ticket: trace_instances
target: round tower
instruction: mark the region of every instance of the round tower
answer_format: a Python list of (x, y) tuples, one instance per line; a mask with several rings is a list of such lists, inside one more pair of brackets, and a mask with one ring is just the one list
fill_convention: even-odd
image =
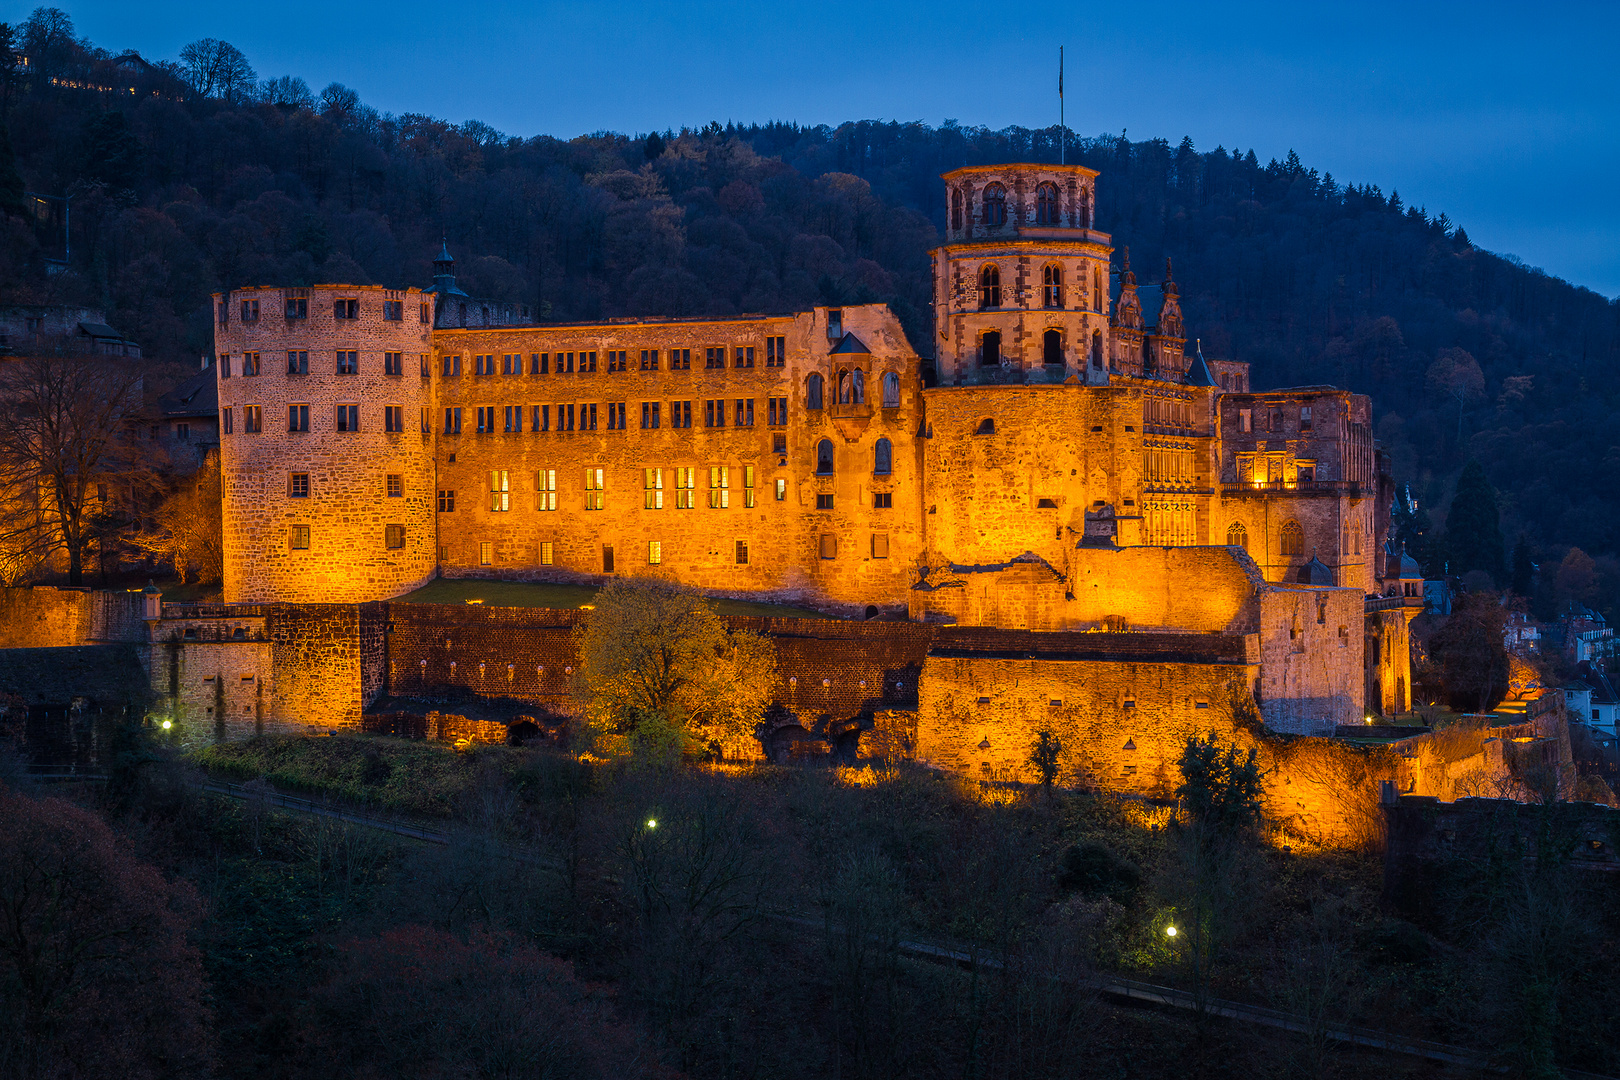
[(219, 394), (223, 491), (224, 595), (226, 602), (364, 602), (397, 596), (428, 581), (436, 571), (435, 504), (430, 365), (432, 309), (422, 291), (318, 284), (308, 288), (246, 288), (215, 296), (215, 367)]

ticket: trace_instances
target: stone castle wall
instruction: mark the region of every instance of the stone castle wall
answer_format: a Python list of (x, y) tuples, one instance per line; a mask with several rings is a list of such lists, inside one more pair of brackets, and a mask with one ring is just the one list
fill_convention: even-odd
[(76, 646), (96, 642), (140, 642), (146, 640), (141, 593), (39, 586), (0, 589), (0, 648), (30, 648)]
[[(421, 320), (421, 291), (324, 285), (305, 290), (243, 289), (215, 297), (217, 372), (222, 422), (221, 455), (225, 551), (224, 594), (229, 602), (358, 602), (398, 595), (431, 580), (435, 569), (433, 436), (423, 431), (423, 410), (432, 408), (431, 381), (421, 376), (423, 361), (431, 355), (431, 326)], [(357, 405), (358, 430), (338, 431), (337, 406)], [(308, 408), (308, 431), (290, 431), (289, 406)], [(288, 352), (307, 353), (307, 374), (289, 374)], [(285, 318), (287, 296), (306, 302), (307, 318)], [(339, 352), (357, 352), (357, 374), (339, 372)], [(356, 318), (336, 318), (335, 304), (348, 299), (357, 302)], [(258, 374), (244, 374), (244, 354), (258, 355)], [(295, 548), (294, 529), (308, 529), (308, 548)], [(257, 304), (257, 319), (242, 320), (242, 304)], [(389, 547), (389, 526), (403, 528), (398, 547)], [(399, 375), (386, 372), (388, 355), (399, 354)], [(396, 409), (399, 431), (386, 431), (389, 408)], [(248, 431), (251, 409), (257, 409), (262, 431)], [(387, 305), (397, 305), (398, 320), (386, 318)], [(307, 476), (307, 495), (295, 480)]]
[(1268, 728), (1287, 734), (1331, 735), (1339, 724), (1355, 724), (1364, 718), (1363, 594), (1357, 589), (1273, 585), (1259, 592), (1260, 683), (1256, 695)]

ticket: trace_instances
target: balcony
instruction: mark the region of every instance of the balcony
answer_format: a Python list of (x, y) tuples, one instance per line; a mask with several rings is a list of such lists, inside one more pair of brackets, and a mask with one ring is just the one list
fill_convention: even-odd
[(1365, 599), (1364, 612), (1369, 613), (1407, 608), (1420, 609), (1424, 606), (1424, 598), (1420, 596), (1387, 596), (1383, 597), (1368, 595)]
[(1305, 481), (1253, 481), (1244, 483), (1222, 482), (1223, 494), (1229, 497), (1240, 497), (1246, 495), (1276, 493), (1309, 494), (1360, 497), (1367, 493), (1364, 485), (1358, 481), (1309, 480)]

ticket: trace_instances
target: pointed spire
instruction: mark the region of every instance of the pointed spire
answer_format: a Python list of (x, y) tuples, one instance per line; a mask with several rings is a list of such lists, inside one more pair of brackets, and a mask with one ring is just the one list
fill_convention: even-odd
[(1122, 249), (1123, 261), (1123, 266), (1120, 277), (1121, 285), (1127, 285), (1134, 286), (1136, 282), (1135, 276), (1130, 267), (1129, 249), (1128, 246)]
[(1183, 379), (1184, 385), (1209, 388), (1217, 385), (1208, 366), (1201, 353), (1201, 339), (1195, 339), (1195, 354), (1193, 362), (1189, 367)]
[(1179, 295), (1179, 289), (1173, 279), (1172, 262), (1169, 256), (1166, 257), (1165, 278), (1162, 288), (1163, 294), (1167, 297), (1175, 297)]

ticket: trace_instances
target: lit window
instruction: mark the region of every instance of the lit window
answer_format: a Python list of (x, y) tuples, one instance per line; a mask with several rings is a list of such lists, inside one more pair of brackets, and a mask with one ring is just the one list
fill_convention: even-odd
[(663, 509), (663, 470), (659, 468), (644, 468), (644, 509)]
[(535, 477), (537, 496), (536, 508), (540, 511), (553, 511), (557, 510), (556, 479), (556, 469), (543, 469), (536, 472)]
[(479, 542), (479, 557), (480, 565), (487, 566), (492, 565), (493, 561), (493, 543), (488, 541)]
[(308, 498), (310, 491), (310, 479), (308, 473), (292, 473), (289, 478), (289, 497), (298, 498)]
[(745, 508), (754, 508), (756, 504), (755, 497), (755, 470), (753, 466), (744, 466), (744, 484)]
[(599, 467), (585, 469), (585, 510), (603, 510), (604, 469)]
[(310, 525), (291, 525), (289, 532), (289, 542), (291, 550), (306, 550), (310, 549), (311, 533)]
[(710, 481), (709, 504), (711, 508), (729, 508), (729, 466), (710, 466)]
[(676, 508), (681, 509), (692, 509), (695, 504), (695, 468), (689, 467), (676, 467), (674, 471), (676, 492), (677, 497)]
[(651, 539), (648, 543), (648, 565), (655, 565), (661, 564), (662, 556), (661, 541)]
[(440, 489), (437, 493), (437, 510), (441, 513), (453, 512), (455, 508), (455, 491), (451, 489)]
[(787, 482), (785, 478), (777, 478), (775, 482), (775, 501), (785, 501), (787, 490)]
[(396, 550), (405, 548), (405, 527), (401, 524), (387, 524), (385, 528), (385, 546), (389, 549)]
[(510, 497), (509, 472), (501, 470), (491, 470), (489, 474), (490, 510), (496, 512), (506, 512), (510, 510)]
[(741, 540), (735, 540), (735, 565), (748, 565), (749, 561), (749, 554), (747, 541)]
[(387, 497), (396, 498), (403, 497), (403, 474), (386, 474), (386, 491)]
[(539, 555), (541, 565), (553, 565), (554, 559), (553, 542), (541, 542), (539, 546)]

